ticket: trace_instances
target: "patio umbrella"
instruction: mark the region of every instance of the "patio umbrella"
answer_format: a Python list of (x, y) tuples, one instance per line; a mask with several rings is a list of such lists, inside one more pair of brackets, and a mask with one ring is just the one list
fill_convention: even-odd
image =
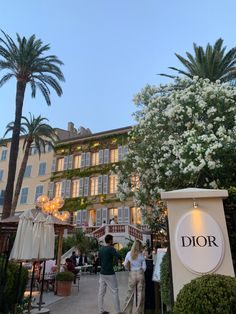
[(20, 217), (15, 240), (13, 246), (9, 259), (11, 260), (11, 259), (19, 261), (30, 260), (32, 259), (32, 250), (33, 242), (32, 244), (33, 232), (33, 221), (34, 217), (30, 209), (21, 214)]
[(45, 259), (46, 252), (45, 251), (46, 238), (44, 233), (45, 231), (45, 227), (44, 225), (46, 221), (45, 215), (41, 212), (39, 212), (34, 220), (33, 233), (33, 242), (32, 255), (32, 259), (40, 260)]
[(55, 241), (54, 222), (53, 218), (50, 214), (47, 218), (45, 223), (44, 224), (44, 253), (44, 258), (47, 259), (53, 259), (54, 257)]

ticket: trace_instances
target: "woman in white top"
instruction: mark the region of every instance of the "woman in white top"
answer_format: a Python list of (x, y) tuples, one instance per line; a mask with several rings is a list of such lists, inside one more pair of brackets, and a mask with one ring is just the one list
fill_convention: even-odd
[(128, 314), (132, 314), (133, 304), (135, 299), (135, 309), (134, 314), (144, 314), (144, 298), (145, 284), (144, 273), (146, 269), (146, 262), (142, 252), (142, 244), (140, 240), (135, 240), (130, 251), (126, 255), (124, 264), (126, 268), (130, 269), (127, 295), (124, 306), (123, 313)]

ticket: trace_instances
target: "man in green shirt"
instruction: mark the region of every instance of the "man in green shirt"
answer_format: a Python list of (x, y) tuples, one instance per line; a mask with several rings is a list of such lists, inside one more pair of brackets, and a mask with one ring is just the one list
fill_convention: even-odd
[(119, 255), (113, 246), (113, 236), (109, 234), (105, 236), (105, 240), (106, 246), (103, 246), (99, 251), (99, 256), (101, 267), (99, 283), (98, 304), (99, 310), (99, 314), (107, 314), (110, 312), (105, 311), (103, 305), (104, 297), (106, 292), (107, 286), (111, 292), (113, 297), (113, 301), (115, 308), (116, 314), (121, 314), (119, 297), (117, 279), (114, 271), (113, 266), (114, 261), (118, 259)]

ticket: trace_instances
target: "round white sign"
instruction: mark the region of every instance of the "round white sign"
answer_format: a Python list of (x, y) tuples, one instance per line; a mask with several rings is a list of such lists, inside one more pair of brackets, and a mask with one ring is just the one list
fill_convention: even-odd
[(208, 214), (199, 209), (193, 209), (182, 217), (177, 225), (175, 241), (177, 253), (182, 263), (192, 272), (200, 274), (209, 273), (215, 271), (219, 266), (222, 260), (224, 252), (224, 243), (222, 231), (214, 219)]

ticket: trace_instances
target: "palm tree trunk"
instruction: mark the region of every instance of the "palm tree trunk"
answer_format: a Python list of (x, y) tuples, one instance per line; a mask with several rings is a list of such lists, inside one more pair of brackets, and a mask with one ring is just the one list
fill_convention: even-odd
[(21, 121), (25, 90), (26, 86), (26, 82), (22, 81), (23, 80), (18, 80), (17, 82), (16, 95), (16, 101), (15, 118), (13, 131), (11, 145), (9, 162), (8, 169), (8, 175), (7, 182), (4, 199), (3, 211), (2, 215), (2, 219), (9, 217), (11, 214), (11, 208), (13, 195), (13, 191), (16, 171), (17, 161), (19, 146), (19, 141)]
[(21, 165), (18, 175), (16, 184), (14, 194), (13, 200), (11, 208), (11, 215), (15, 215), (14, 214), (17, 204), (20, 192), (22, 185), (23, 180), (26, 167), (29, 155), (30, 149), (32, 142), (31, 140), (28, 140), (25, 150), (23, 159)]

